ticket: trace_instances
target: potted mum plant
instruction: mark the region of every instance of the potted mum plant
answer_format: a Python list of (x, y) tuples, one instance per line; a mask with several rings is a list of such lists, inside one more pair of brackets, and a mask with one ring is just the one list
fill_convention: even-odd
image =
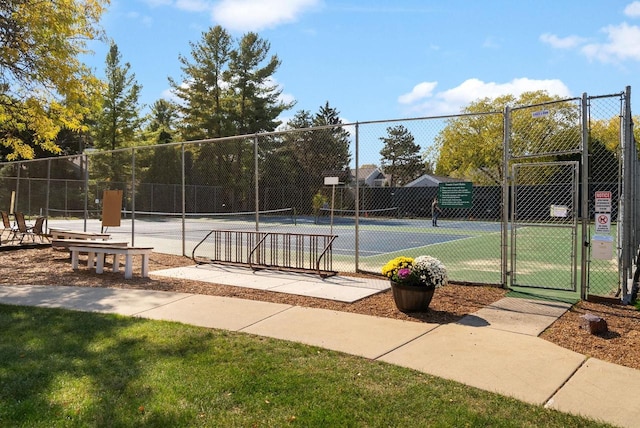
[(401, 256), (393, 259), (383, 266), (382, 274), (390, 279), (394, 301), (398, 309), (403, 312), (415, 312), (427, 310), (437, 287), (445, 286), (448, 282), (446, 267), (437, 259), (430, 256), (423, 255), (415, 258)]

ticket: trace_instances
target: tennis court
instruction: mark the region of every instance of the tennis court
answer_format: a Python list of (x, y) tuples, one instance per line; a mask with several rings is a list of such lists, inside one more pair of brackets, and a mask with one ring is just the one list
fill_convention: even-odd
[[(425, 254), (439, 258), (447, 266), (452, 282), (499, 284), (503, 282), (503, 246), (501, 221), (475, 220), (464, 218), (440, 218), (438, 228), (432, 227), (430, 218), (401, 217), (396, 209), (387, 209), (374, 212), (361, 211), (356, 227), (355, 211), (320, 212), (318, 216), (299, 216), (292, 207), (268, 211), (236, 213), (214, 213), (182, 214), (136, 212), (134, 222), (130, 213), (124, 212), (120, 227), (112, 227), (107, 230), (114, 238), (127, 240), (138, 245), (153, 246), (157, 251), (190, 256), (197, 244), (212, 230), (256, 231), (256, 218), (260, 219), (258, 231), (301, 234), (337, 235), (333, 245), (333, 269), (344, 272), (361, 271), (378, 274), (382, 266), (390, 259), (399, 255), (414, 257)], [(527, 260), (518, 262), (518, 280), (522, 283), (539, 285), (542, 290), (550, 284), (561, 283), (561, 288), (571, 289), (576, 272), (572, 271), (575, 262), (571, 259), (572, 249), (567, 246), (572, 240), (570, 232), (553, 228), (518, 225), (518, 254)], [(598, 262), (597, 283), (611, 285), (613, 289), (617, 283), (617, 266), (614, 261), (610, 263)], [(70, 220), (50, 218), (49, 227), (83, 230), (86, 222), (82, 219)], [(100, 220), (87, 219), (86, 230), (101, 231)], [(510, 229), (507, 233), (507, 254), (511, 254)], [(579, 246), (576, 256), (579, 267), (581, 254)]]

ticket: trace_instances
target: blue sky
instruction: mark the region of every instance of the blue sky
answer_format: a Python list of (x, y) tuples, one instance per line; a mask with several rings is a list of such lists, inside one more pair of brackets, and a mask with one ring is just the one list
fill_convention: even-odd
[[(150, 106), (157, 98), (170, 98), (168, 76), (180, 81), (182, 76), (178, 56), (191, 58), (189, 42), (197, 43), (210, 26), (221, 25), (238, 38), (248, 31), (254, 31), (271, 43), (271, 53), (277, 55), (283, 63), (274, 77), (286, 100), (298, 102), (292, 110), (282, 114), (285, 121), (302, 108), (314, 113), (327, 101), (340, 112), (344, 122), (350, 122), (453, 114), (476, 99), (511, 93), (517, 96), (524, 91), (542, 89), (566, 97), (619, 93), (631, 84), (634, 101), (639, 98), (640, 85), (634, 87), (640, 75), (640, 1), (600, 0), (475, 1), (469, 0), (113, 0), (101, 23), (108, 37), (114, 40), (142, 88), (141, 102)], [(102, 78), (108, 45), (100, 43), (91, 43), (95, 54), (85, 59)]]

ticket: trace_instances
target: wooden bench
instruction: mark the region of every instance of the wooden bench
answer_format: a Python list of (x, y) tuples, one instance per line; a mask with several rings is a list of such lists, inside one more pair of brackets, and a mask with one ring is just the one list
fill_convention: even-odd
[(119, 255), (125, 255), (125, 271), (124, 275), (125, 279), (130, 279), (133, 275), (133, 255), (142, 255), (142, 265), (141, 274), (144, 278), (148, 277), (148, 273), (149, 257), (153, 250), (153, 247), (140, 247), (118, 246), (103, 245), (99, 242), (89, 244), (73, 245), (68, 247), (71, 253), (72, 265), (72, 269), (77, 270), (79, 262), (78, 261), (80, 253), (88, 253), (87, 267), (93, 268), (93, 259), (95, 254), (96, 263), (95, 268), (98, 274), (103, 273), (104, 267), (104, 262), (106, 255), (113, 255), (113, 272), (119, 272)]
[[(52, 242), (52, 247), (59, 250), (65, 249), (69, 249), (71, 246), (84, 247), (86, 251), (80, 251), (83, 253), (87, 253), (87, 267), (92, 268), (97, 264), (93, 262), (96, 260), (96, 253), (91, 249), (95, 246), (102, 247), (127, 247), (130, 242), (126, 241), (109, 240), (103, 241), (79, 239), (54, 239)], [(104, 264), (104, 259), (107, 255), (101, 254), (102, 259), (101, 263)]]
[(70, 238), (68, 239), (62, 239), (58, 238), (52, 240), (52, 246), (59, 248), (68, 248), (71, 246), (92, 246), (90, 245), (109, 246), (126, 247), (129, 243), (128, 241), (110, 240), (99, 240), (77, 239)]
[(106, 240), (110, 239), (110, 234), (104, 233), (88, 232), (80, 231), (68, 230), (53, 228), (49, 228), (49, 234), (52, 240), (61, 239), (71, 239), (94, 240)]

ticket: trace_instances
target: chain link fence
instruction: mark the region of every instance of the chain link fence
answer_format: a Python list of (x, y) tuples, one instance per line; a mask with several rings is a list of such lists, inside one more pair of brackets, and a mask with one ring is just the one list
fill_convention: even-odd
[[(633, 139), (628, 93), (507, 109), (503, 112), (334, 125), (220, 139), (166, 144), (0, 164), (0, 206), (32, 216), (43, 215), (56, 224), (75, 219), (74, 227), (99, 228), (104, 190), (123, 190), (121, 225), (108, 231), (137, 245), (152, 245), (159, 251), (191, 256), (195, 247), (211, 230), (270, 231), (279, 233), (337, 235), (333, 245), (333, 268), (342, 272), (378, 272), (391, 257), (427, 254), (443, 260), (453, 282), (503, 285), (521, 284), (546, 287), (558, 280), (563, 286), (583, 279), (589, 294), (615, 295), (632, 272), (637, 252), (635, 225), (636, 210), (637, 156)], [(461, 138), (456, 147), (471, 156), (482, 146), (482, 156), (497, 162), (477, 170), (456, 173), (471, 178), (469, 204), (443, 205), (436, 228), (432, 220), (433, 199), (442, 201), (442, 185), (465, 180), (428, 174), (409, 168), (393, 169), (393, 163), (381, 164), (388, 141), (408, 141), (418, 147), (419, 162), (435, 165), (434, 147), (449, 150), (441, 141), (453, 129), (472, 130), (473, 137)], [(593, 241), (596, 234), (594, 192), (611, 192), (611, 259), (592, 257)], [(551, 275), (561, 259), (552, 257), (556, 249), (564, 254), (557, 275)], [(564, 170), (574, 162), (578, 165), (577, 178)], [(528, 165), (518, 169), (518, 182), (512, 182), (514, 165)], [(582, 150), (587, 140), (588, 163)], [(558, 226), (568, 227), (559, 234)]]

